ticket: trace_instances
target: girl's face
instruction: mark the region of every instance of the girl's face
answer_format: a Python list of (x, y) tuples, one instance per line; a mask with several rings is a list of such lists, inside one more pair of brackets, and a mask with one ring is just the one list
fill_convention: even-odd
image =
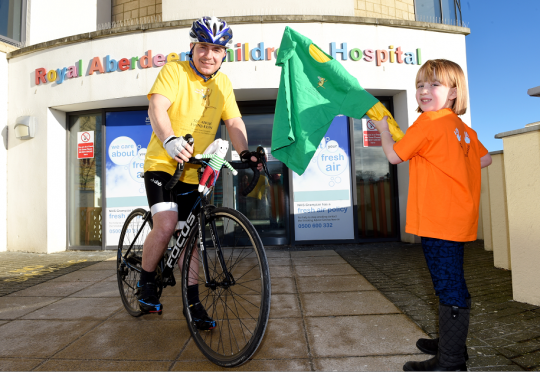
[(417, 83), (416, 98), (418, 105), (423, 112), (436, 111), (446, 108), (452, 108), (457, 95), (457, 89), (448, 87), (436, 80), (431, 81), (420, 81)]

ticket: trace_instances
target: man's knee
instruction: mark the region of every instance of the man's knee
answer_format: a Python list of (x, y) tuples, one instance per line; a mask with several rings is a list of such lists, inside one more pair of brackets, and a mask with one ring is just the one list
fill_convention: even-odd
[(155, 214), (153, 218), (153, 229), (155, 233), (165, 238), (169, 238), (173, 233), (176, 225), (177, 219), (177, 213), (171, 212), (161, 212)]

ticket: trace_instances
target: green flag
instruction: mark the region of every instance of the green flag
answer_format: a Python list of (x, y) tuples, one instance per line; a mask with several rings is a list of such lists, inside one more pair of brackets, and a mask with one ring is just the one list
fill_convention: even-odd
[(340, 114), (359, 119), (379, 101), (361, 87), (357, 79), (350, 75), (339, 62), (326, 54), (308, 38), (286, 26), (275, 64), (282, 67), (280, 83), (276, 105), (271, 145), (272, 155), (284, 163), (299, 175), (303, 174), (334, 117)]

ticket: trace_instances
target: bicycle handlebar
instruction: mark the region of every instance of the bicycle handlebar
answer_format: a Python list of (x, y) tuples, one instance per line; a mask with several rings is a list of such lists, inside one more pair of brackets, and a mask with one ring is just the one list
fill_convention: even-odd
[(259, 146), (256, 151), (257, 162), (253, 163), (251, 162), (230, 164), (236, 169), (244, 169), (251, 168), (254, 174), (250, 184), (242, 191), (242, 195), (246, 196), (253, 191), (257, 184), (259, 180), (260, 176), (260, 172), (257, 167), (257, 165), (259, 162), (263, 164), (263, 169), (270, 182), (271, 178), (268, 169), (267, 169), (265, 152), (263, 147)]
[[(260, 177), (260, 172), (257, 167), (257, 163), (262, 163), (264, 171), (270, 182), (271, 178), (266, 163), (266, 155), (263, 147), (259, 146), (256, 151), (257, 162), (239, 162), (230, 162), (231, 166), (235, 169), (246, 169), (251, 168), (254, 174), (250, 184), (242, 192), (243, 196), (247, 196), (254, 189), (258, 182)], [(177, 183), (181, 176), (184, 168), (184, 163), (179, 163), (173, 176), (165, 186), (166, 191), (171, 190)], [(193, 156), (186, 162), (192, 164), (203, 164), (202, 159), (197, 159)], [(185, 137), (189, 144), (192, 145), (194, 140), (189, 133)]]

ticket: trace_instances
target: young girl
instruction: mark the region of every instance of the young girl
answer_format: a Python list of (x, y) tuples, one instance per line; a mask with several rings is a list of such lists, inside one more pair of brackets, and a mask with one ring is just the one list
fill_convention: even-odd
[(476, 240), (481, 182), (481, 168), (491, 164), (491, 158), (484, 146), (479, 142), (476, 132), (462, 122), (458, 115), (463, 115), (467, 108), (466, 80), (463, 71), (456, 63), (442, 59), (427, 61), (419, 70), (416, 79), (416, 99), (420, 116), (408, 130), (401, 141), (394, 143), (385, 118), (374, 123), (381, 135), (383, 150), (390, 163), (397, 164), (409, 160), (410, 183), (407, 210), (406, 232), (422, 237), (422, 246), (436, 294), (439, 298), (439, 340), (419, 339), (417, 345), (422, 351), (436, 355), (431, 359), (421, 362), (407, 362), (402, 369), (406, 371), (429, 371), (466, 370), (466, 339), (469, 325), (470, 305), (470, 296), (465, 282), (463, 268), (464, 242)]

